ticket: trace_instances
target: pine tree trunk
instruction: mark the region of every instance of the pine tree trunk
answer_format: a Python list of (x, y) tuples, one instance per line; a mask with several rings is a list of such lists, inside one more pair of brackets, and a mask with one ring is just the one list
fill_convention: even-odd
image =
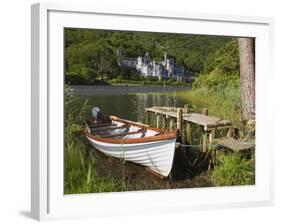
[(254, 38), (238, 38), (239, 47), (240, 61), (240, 84), (241, 92), (242, 112), (243, 118), (244, 120), (248, 120), (255, 119), (255, 55), (254, 42)]

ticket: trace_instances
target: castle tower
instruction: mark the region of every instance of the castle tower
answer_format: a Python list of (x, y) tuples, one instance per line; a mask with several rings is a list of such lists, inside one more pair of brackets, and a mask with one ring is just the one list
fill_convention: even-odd
[(120, 49), (118, 47), (116, 51), (117, 58), (117, 62), (119, 66), (121, 66), (122, 54)]
[(149, 52), (146, 52), (144, 56), (144, 62), (149, 63), (151, 60), (151, 56)]
[(137, 63), (136, 68), (137, 70), (141, 70), (141, 69), (143, 65), (143, 58), (139, 56), (137, 59)]
[(164, 56), (164, 65), (166, 68), (167, 62), (167, 53), (165, 51)]

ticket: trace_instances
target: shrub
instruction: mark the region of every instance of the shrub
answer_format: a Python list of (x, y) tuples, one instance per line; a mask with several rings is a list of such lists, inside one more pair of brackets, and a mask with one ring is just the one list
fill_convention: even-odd
[(218, 160), (219, 164), (216, 168), (215, 166), (212, 176), (213, 181), (216, 186), (221, 186), (242, 185), (251, 185), (255, 184), (255, 160), (254, 158), (250, 159), (246, 159), (241, 156), (241, 155), (236, 154), (232, 154), (230, 155), (225, 155), (221, 157), (219, 161)]
[(73, 85), (82, 85), (87, 83), (89, 81), (87, 80), (82, 76), (81, 76), (74, 74), (66, 74), (65, 77), (65, 83), (67, 83)]

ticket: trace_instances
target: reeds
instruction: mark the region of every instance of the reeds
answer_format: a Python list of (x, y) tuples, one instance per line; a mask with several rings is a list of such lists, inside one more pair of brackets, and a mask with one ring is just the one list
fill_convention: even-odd
[(113, 178), (109, 177), (99, 177), (96, 172), (96, 164), (95, 160), (93, 156), (86, 157), (85, 149), (83, 145), (75, 143), (67, 146), (65, 153), (65, 177), (64, 182), (65, 190), (65, 194), (91, 193), (94, 192), (110, 192), (118, 190), (115, 182)]
[(181, 92), (177, 92), (177, 96), (176, 97), (181, 99), (186, 100), (186, 102), (196, 106), (197, 110), (204, 107), (207, 107), (210, 115), (216, 116), (224, 119), (231, 120), (238, 129), (243, 130), (243, 127), (241, 113), (241, 101), (240, 92), (239, 88), (230, 87), (226, 87), (226, 88), (215, 91), (209, 91), (203, 88), (194, 90)]

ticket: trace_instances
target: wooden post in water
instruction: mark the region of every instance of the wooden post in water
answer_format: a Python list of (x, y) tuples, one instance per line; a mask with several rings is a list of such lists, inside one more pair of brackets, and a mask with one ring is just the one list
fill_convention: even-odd
[(170, 122), (169, 127), (170, 125), (170, 131), (172, 131), (173, 130), (174, 120), (173, 118), (170, 118)]
[(216, 130), (214, 127), (211, 131), (211, 133), (209, 135), (209, 144), (212, 145), (215, 138), (215, 134)]
[(177, 108), (177, 128), (180, 132), (182, 129), (182, 115), (183, 109), (181, 108)]
[(203, 108), (202, 110), (202, 114), (208, 116), (208, 108)]
[(183, 113), (189, 113), (189, 106), (190, 105), (186, 104), (185, 103)]
[(162, 115), (158, 114), (156, 116), (156, 127), (158, 128), (162, 127), (160, 126), (161, 124), (160, 125), (161, 121), (161, 116)]
[(208, 137), (206, 131), (203, 136), (203, 152), (206, 152), (207, 150), (207, 145)]
[(233, 133), (234, 129), (232, 127), (230, 128), (229, 129), (227, 133), (227, 137), (233, 137)]
[[(186, 138), (187, 144), (192, 144), (192, 127), (190, 122), (186, 122)], [(189, 112), (189, 105), (187, 104), (184, 105), (183, 113), (188, 114)]]
[(150, 112), (148, 111), (146, 111), (146, 120), (148, 125), (150, 125)]
[(164, 129), (165, 131), (166, 125), (166, 117), (164, 114), (162, 117), (162, 129)]
[[(203, 152), (206, 152), (207, 150), (208, 136), (207, 132), (205, 131), (204, 135), (203, 136)], [(202, 110), (202, 114), (208, 116), (208, 109), (207, 108), (203, 108)]]
[(186, 133), (187, 137), (186, 135), (187, 139), (187, 144), (192, 144), (192, 124), (190, 122), (186, 122)]

